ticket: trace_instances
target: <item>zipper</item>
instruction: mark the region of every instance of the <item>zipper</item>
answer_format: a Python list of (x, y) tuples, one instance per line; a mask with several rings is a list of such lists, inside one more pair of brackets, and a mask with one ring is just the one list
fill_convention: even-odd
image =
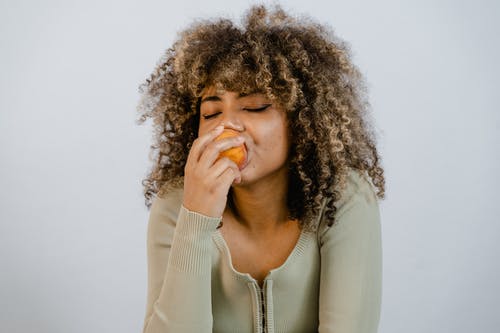
[(255, 333), (266, 333), (269, 331), (268, 327), (268, 319), (266, 313), (266, 308), (267, 306), (266, 301), (267, 295), (265, 295), (265, 290), (267, 286), (267, 280), (264, 281), (262, 289), (256, 280), (252, 278), (252, 281), (247, 283), (252, 295), (252, 302), (254, 306), (254, 325)]
[(262, 315), (262, 321), (263, 333), (266, 333), (266, 325), (265, 308), (264, 292), (263, 288), (261, 290), (260, 288), (261, 300), (262, 307), (261, 305)]

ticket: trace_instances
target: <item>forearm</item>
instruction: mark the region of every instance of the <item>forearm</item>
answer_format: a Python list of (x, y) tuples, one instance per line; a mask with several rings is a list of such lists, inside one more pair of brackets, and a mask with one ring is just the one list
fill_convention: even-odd
[(144, 333), (169, 332), (212, 332), (211, 283), (211, 236), (221, 219), (209, 217), (189, 211), (185, 207), (181, 207), (173, 239), (163, 284), (158, 298), (153, 305), (153, 311), (145, 326)]

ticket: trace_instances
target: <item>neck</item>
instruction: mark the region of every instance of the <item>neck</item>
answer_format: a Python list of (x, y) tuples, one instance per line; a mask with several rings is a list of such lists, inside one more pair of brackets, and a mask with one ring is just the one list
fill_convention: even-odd
[(288, 180), (286, 172), (282, 171), (278, 175), (274, 175), (268, 179), (250, 185), (236, 186), (232, 188), (232, 197), (233, 205), (231, 214), (239, 224), (247, 230), (250, 234), (259, 235), (273, 234), (278, 229), (284, 226), (285, 223), (289, 221), (287, 203)]

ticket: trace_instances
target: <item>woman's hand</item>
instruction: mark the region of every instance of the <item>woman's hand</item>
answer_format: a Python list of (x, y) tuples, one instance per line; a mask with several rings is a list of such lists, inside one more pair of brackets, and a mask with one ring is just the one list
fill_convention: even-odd
[(184, 181), (183, 204), (186, 209), (211, 217), (221, 217), (226, 206), (228, 190), (233, 182), (237, 183), (241, 181), (241, 174), (239, 169), (235, 162), (225, 157), (218, 159), (220, 152), (241, 145), (244, 140), (240, 137), (232, 137), (214, 141), (214, 139), (222, 133), (224, 128), (221, 124), (213, 130), (195, 139), (189, 153), (184, 171)]

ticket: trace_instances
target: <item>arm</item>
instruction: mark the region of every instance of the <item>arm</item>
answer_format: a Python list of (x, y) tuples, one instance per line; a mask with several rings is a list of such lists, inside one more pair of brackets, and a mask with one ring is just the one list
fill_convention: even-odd
[(212, 332), (211, 281), (211, 235), (218, 225), (220, 218), (208, 217), (188, 210), (181, 205), (179, 197), (169, 195), (165, 198), (156, 198), (151, 206), (147, 237), (148, 273), (148, 288), (146, 314), (144, 322), (143, 333), (177, 332), (181, 333), (188, 332)]
[(356, 185), (352, 184), (351, 193), (337, 211), (335, 224), (323, 233), (321, 243), (321, 261), (319, 319), (319, 332), (350, 333), (377, 333), (380, 314), (382, 283), (382, 257), (380, 215), (376, 194), (366, 179), (357, 177)]

